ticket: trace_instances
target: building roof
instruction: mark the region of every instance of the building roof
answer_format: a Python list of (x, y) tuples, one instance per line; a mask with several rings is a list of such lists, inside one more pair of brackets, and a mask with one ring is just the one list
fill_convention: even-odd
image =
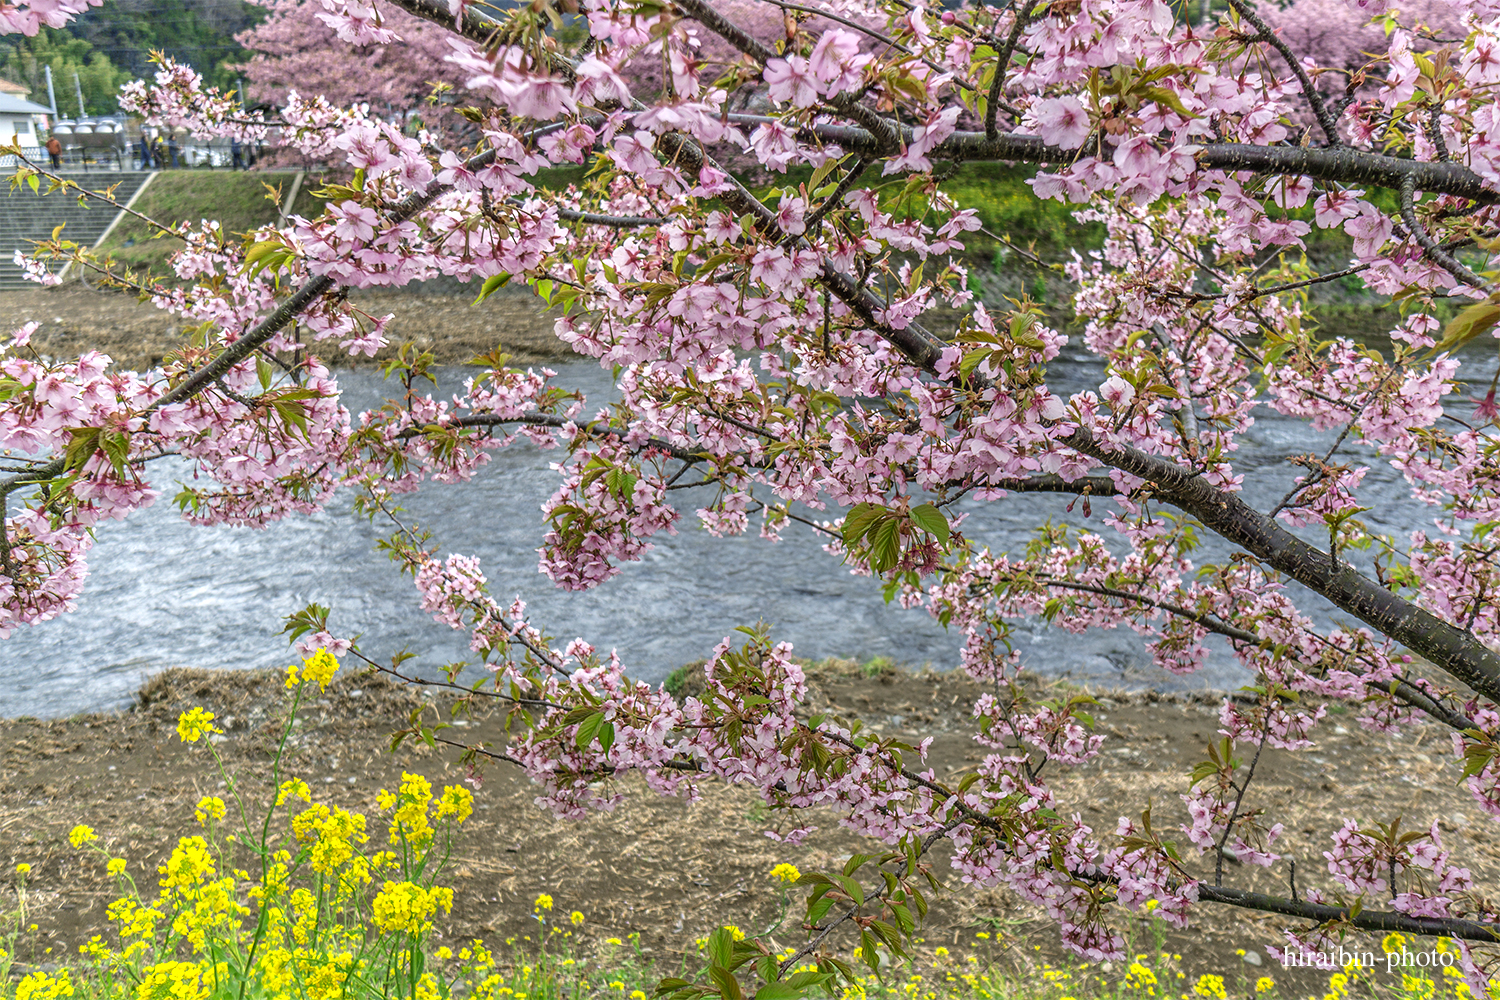
[(51, 108), (34, 103), (17, 96), (10, 94), (0, 93), (0, 114), (17, 115), (51, 114)]
[(4, 78), (0, 78), (0, 93), (11, 94), (24, 98), (29, 95), (31, 89), (24, 85)]

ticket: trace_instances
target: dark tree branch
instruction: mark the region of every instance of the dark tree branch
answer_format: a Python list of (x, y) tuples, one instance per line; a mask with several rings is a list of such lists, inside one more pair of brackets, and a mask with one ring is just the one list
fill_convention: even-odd
[[(1486, 188), (1480, 176), (1459, 163), (1415, 161), (1341, 146), (1335, 149), (1288, 146), (1263, 146), (1235, 143), (1213, 143), (1197, 147), (1194, 154), (1199, 166), (1215, 170), (1285, 176), (1306, 176), (1314, 179), (1397, 190), (1408, 175), (1414, 178), (1416, 188), (1430, 193), (1454, 195), (1484, 205), (1500, 204), (1500, 193)], [(1069, 164), (1101, 152), (1100, 148), (1065, 149), (1047, 145), (1038, 137), (1005, 132), (991, 140), (981, 131), (957, 131), (931, 150), (928, 158), (983, 161), (1004, 160), (1043, 164)], [(881, 142), (865, 129), (850, 125), (812, 124), (799, 131), (803, 137), (836, 144), (845, 150), (880, 155)], [(769, 122), (774, 119), (756, 115), (730, 115), (728, 120), (744, 124)], [(902, 126), (904, 137), (911, 135), (908, 127)]]
[(1341, 142), (1337, 130), (1337, 117), (1331, 113), (1306, 71), (1290, 48), (1253, 9), (1242, 0), (1227, 0), (1240, 17), (1251, 24), (1259, 34), (1260, 38), (1277, 51), (1297, 78), (1330, 148), (1340, 146)]
[(1399, 207), (1401, 217), (1414, 241), (1421, 247), (1428, 259), (1442, 268), (1463, 284), (1487, 292), (1491, 290), (1489, 283), (1471, 271), (1445, 250), (1428, 234), (1415, 214), (1415, 201), (1416, 179), (1409, 175), (1403, 179), (1399, 192)]
[(1034, 0), (1023, 11), (1015, 4), (1011, 4), (1016, 16), (1011, 31), (997, 53), (995, 69), (987, 101), (984, 124), (986, 137), (993, 140), (998, 137), (997, 114), (1004, 86), (1004, 77), (1022, 34), (1030, 23), (1041, 0)]
[(1090, 496), (1103, 499), (1122, 494), (1110, 476), (1088, 475), (1069, 481), (1055, 474), (1039, 474), (1023, 478), (1003, 478), (986, 481), (982, 487), (1024, 493), (1057, 493)]
[(1326, 923), (1336, 921), (1346, 923), (1360, 930), (1379, 932), (1397, 931), (1422, 936), (1444, 936), (1488, 943), (1500, 942), (1500, 924), (1452, 918), (1411, 917), (1397, 912), (1363, 909), (1351, 916), (1351, 908), (1289, 900), (1280, 897), (1199, 883), (1199, 899)]

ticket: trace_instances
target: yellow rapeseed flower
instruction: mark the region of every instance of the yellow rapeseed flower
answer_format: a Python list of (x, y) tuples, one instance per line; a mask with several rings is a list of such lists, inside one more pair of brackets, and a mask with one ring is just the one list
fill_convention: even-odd
[(179, 889), (185, 896), (196, 886), (215, 874), (216, 868), (206, 842), (201, 836), (180, 838), (178, 846), (174, 849), (166, 864), (157, 869), (163, 877), (159, 883), (164, 890)]
[(552, 911), (554, 903), (553, 897), (546, 893), (538, 894), (533, 906), (534, 912)]
[(403, 773), (398, 795), (393, 796), (383, 790), (377, 799), (382, 809), (396, 808), (389, 827), (389, 840), (392, 845), (404, 842), (415, 850), (425, 850), (432, 842), (435, 836), (428, 817), (428, 810), (433, 798), (431, 785), (425, 777), (417, 774)]
[(1207, 1000), (1227, 1000), (1227, 993), (1223, 977), (1210, 974), (1204, 974), (1199, 979), (1193, 989), (1194, 994)]
[(75, 990), (67, 970), (60, 970), (54, 976), (44, 972), (37, 972), (26, 976), (16, 985), (15, 1000), (57, 1000), (57, 998), (74, 996)]
[(770, 871), (770, 877), (779, 880), (783, 883), (790, 884), (797, 882), (800, 878), (800, 872), (794, 865), (787, 863), (779, 863)]
[(444, 788), (436, 810), (436, 818), (441, 819), (448, 816), (453, 816), (458, 823), (462, 823), (473, 814), (473, 795), (468, 789), (460, 786), (448, 786)]
[(733, 940), (737, 942), (745, 940), (746, 936), (742, 929), (735, 925), (724, 925), (724, 929), (729, 931)]
[(177, 730), (182, 742), (196, 742), (204, 736), (223, 732), (212, 725), (215, 715), (200, 707), (194, 707), (180, 715)]
[(1384, 937), (1381, 943), (1382, 951), (1386, 954), (1393, 954), (1401, 952), (1406, 944), (1406, 937), (1399, 932), (1393, 931)]
[(1260, 977), (1255, 984), (1255, 989), (1256, 993), (1266, 993), (1275, 989), (1275, 981), (1269, 977)]
[(309, 786), (305, 780), (297, 778), (284, 781), (279, 787), (276, 802), (276, 806), (281, 806), (290, 798), (301, 799), (304, 803), (311, 804), (311, 794)]
[(573, 926), (580, 926), (586, 921), (583, 913), (579, 911), (572, 911), (569, 916), (569, 919)]
[(431, 927), (431, 919), (439, 908), (451, 913), (453, 894), (452, 888), (436, 887), (429, 890), (409, 881), (399, 883), (387, 881), (372, 905), (372, 920), (381, 930), (396, 932), (401, 931), (419, 935)]
[(125, 872), (127, 865), (126, 859), (122, 858), (111, 858), (107, 863), (107, 871), (110, 876), (119, 876)]
[(1130, 988), (1147, 990), (1149, 994), (1154, 995), (1158, 980), (1153, 971), (1139, 961), (1135, 961), (1128, 967), (1125, 979), (1125, 985)]
[(201, 1000), (209, 995), (211, 984), (204, 982), (203, 971), (197, 963), (169, 961), (150, 966), (145, 976), (134, 991), (134, 1000)]
[(86, 845), (94, 843), (99, 839), (97, 835), (89, 826), (80, 824), (74, 827), (69, 834), (69, 841), (74, 848), (81, 848)]
[(332, 875), (356, 858), (357, 848), (369, 841), (365, 829), (365, 818), (362, 814), (350, 812), (339, 807), (332, 807), (320, 802), (302, 811), (292, 822), (293, 835), (298, 844), (310, 847), (309, 861), (314, 871), (324, 875)]
[(312, 656), (305, 659), (301, 667), (301, 679), (298, 675), (298, 666), (294, 664), (289, 666), (286, 687), (290, 689), (297, 687), (301, 680), (315, 681), (319, 686), (320, 691), (325, 691), (339, 667), (337, 660), (325, 649), (319, 649)]
[(1419, 979), (1403, 972), (1402, 981), (1403, 994), (1413, 1000), (1432, 1000), (1436, 991), (1436, 984), (1424, 977)]
[(27, 863), (18, 863), (15, 868), (15, 872), (21, 875), (25, 875), (30, 873), (32, 869), (31, 865)]
[(198, 803), (195, 812), (195, 818), (199, 824), (206, 824), (207, 821), (212, 820), (216, 822), (223, 819), (226, 813), (226, 806), (223, 800), (215, 796), (204, 796)]

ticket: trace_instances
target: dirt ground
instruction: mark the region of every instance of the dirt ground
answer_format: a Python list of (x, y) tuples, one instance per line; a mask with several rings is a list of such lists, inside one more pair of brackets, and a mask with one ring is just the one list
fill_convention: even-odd
[[(552, 334), (552, 321), (528, 289), (503, 290), (476, 306), (470, 304), (479, 291), (453, 282), (435, 294), (383, 291), (360, 292), (353, 298), (358, 306), (373, 315), (395, 314), (388, 337), (394, 345), (409, 340), (434, 354), (439, 364), (462, 364), (499, 346), (522, 363), (542, 362), (572, 355)], [(168, 353), (185, 345), (181, 319), (121, 292), (91, 289), (74, 282), (57, 287), (0, 292), (0, 332), (7, 332), (33, 320), (43, 324), (30, 341), (39, 353), (58, 358), (74, 357), (90, 348), (109, 354), (118, 370), (146, 370), (159, 363)], [(346, 367), (357, 363), (330, 341), (320, 352), (325, 362)], [(384, 356), (374, 360), (359, 358), (358, 362), (373, 366)]]
[[(562, 822), (537, 809), (526, 778), (498, 765), (487, 772), (449, 874), (458, 902), (442, 934), (450, 939), (480, 936), (495, 942), (532, 933), (531, 902), (541, 891), (554, 895), (559, 912), (583, 911), (582, 948), (637, 932), (649, 954), (675, 965), (694, 940), (725, 921), (758, 930), (773, 921), (780, 900), (767, 872), (782, 860), (807, 870), (827, 870), (872, 845), (844, 832), (831, 812), (810, 818), (819, 829), (798, 849), (765, 838), (768, 815), (754, 793), (705, 782), (699, 803), (657, 798), (635, 782), (620, 809), (579, 822)], [(0, 883), (22, 862), (30, 864), (28, 913), (39, 929), (21, 936), (18, 956), (36, 962), (54, 961), (104, 929), (110, 885), (100, 864), (69, 847), (66, 834), (78, 822), (94, 827), (112, 853), (127, 857), (144, 892), (154, 888), (154, 869), (179, 836), (194, 833), (194, 802), (221, 789), (203, 745), (183, 745), (175, 735), (175, 717), (193, 704), (209, 707), (227, 731), (217, 748), (246, 791), (264, 793), (284, 692), (278, 675), (173, 670), (150, 681), (131, 712), (54, 720), (0, 720)], [(1437, 729), (1420, 729), (1397, 740), (1364, 732), (1345, 715), (1326, 725), (1331, 738), (1315, 754), (1266, 753), (1257, 772), (1253, 805), (1271, 807), (1288, 829), (1278, 847), (1298, 859), (1298, 888), (1329, 887), (1320, 853), (1345, 814), (1367, 822), (1403, 815), (1403, 829), (1438, 821), (1448, 844), (1484, 885), (1500, 871), (1500, 838), (1459, 788)], [(1066, 812), (1077, 811), (1096, 828), (1112, 829), (1119, 813), (1150, 801), (1158, 830), (1184, 823), (1183, 775), (1217, 733), (1215, 699), (1205, 696), (1172, 699), (1118, 694), (1102, 696), (1096, 717), (1099, 731), (1112, 737), (1099, 760), (1054, 779)], [(376, 789), (394, 788), (403, 769), (423, 773), (436, 785), (462, 780), (454, 751), (409, 744), (390, 753), (386, 736), (419, 707), (433, 717), (443, 702), (371, 676), (348, 676), (304, 710), (293, 739), (289, 771), (310, 781), (318, 799), (366, 811), (374, 821)], [(929, 761), (940, 780), (954, 780), (982, 757), (966, 726), (976, 687), (958, 674), (886, 672), (870, 679), (850, 664), (825, 667), (813, 675), (811, 706), (858, 718), (886, 735), (935, 738)], [(1003, 891), (966, 890), (939, 848), (935, 868), (949, 890), (938, 895), (922, 933), (926, 948), (946, 947), (1024, 970), (1064, 957), (1045, 919)], [(1193, 979), (1201, 973), (1272, 975), (1285, 985), (1321, 989), (1321, 980), (1279, 969), (1264, 948), (1280, 943), (1280, 918), (1202, 906), (1190, 931), (1169, 933), (1166, 945)], [(474, 717), (452, 732), (460, 739), (504, 741), (497, 718)], [(1232, 866), (1225, 884), (1283, 892), (1258, 870)], [(1134, 919), (1125, 921), (1143, 951), (1151, 935)], [(0, 887), (0, 915), (15, 908), (14, 889)], [(1094, 973), (1116, 978), (1124, 971), (1109, 964)], [(778, 939), (794, 940), (796, 921)]]

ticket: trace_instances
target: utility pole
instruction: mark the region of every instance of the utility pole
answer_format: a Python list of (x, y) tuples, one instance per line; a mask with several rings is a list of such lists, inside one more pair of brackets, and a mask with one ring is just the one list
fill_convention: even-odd
[(75, 79), (75, 90), (79, 106), (79, 114), (80, 120), (86, 116), (84, 101), (79, 74), (76, 70), (73, 75)]
[(243, 111), (247, 108), (243, 78), (237, 80), (241, 111)]
[(45, 68), (45, 75), (47, 90), (54, 128), (58, 117), (59, 118), (53, 82), (52, 66), (48, 65)]

